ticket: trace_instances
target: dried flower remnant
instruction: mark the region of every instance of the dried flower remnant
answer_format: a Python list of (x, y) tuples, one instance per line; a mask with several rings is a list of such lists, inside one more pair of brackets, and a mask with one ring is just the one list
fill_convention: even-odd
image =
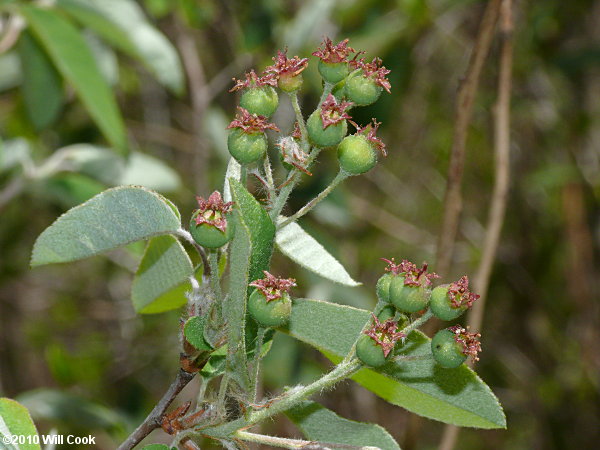
[(351, 119), (351, 116), (346, 111), (347, 108), (351, 107), (354, 103), (343, 101), (337, 104), (335, 97), (330, 93), (320, 107), (320, 113), (323, 129), (335, 124), (342, 122), (347, 119)]
[(267, 74), (259, 77), (253, 69), (245, 74), (245, 79), (237, 79), (233, 78), (235, 85), (228, 92), (234, 92), (241, 89), (265, 86), (277, 87), (277, 79), (271, 74)]
[(365, 62), (364, 58), (356, 59), (356, 57), (348, 63), (354, 69), (362, 69), (362, 73), (365, 78), (370, 78), (378, 85), (384, 89), (389, 93), (391, 93), (391, 85), (387, 77), (387, 76), (391, 71), (382, 66), (382, 60), (379, 58), (375, 58), (369, 63)]
[(362, 333), (370, 337), (383, 349), (384, 357), (387, 357), (394, 347), (397, 341), (407, 336), (405, 334), (397, 330), (398, 325), (392, 318), (380, 323), (379, 319), (372, 313), (373, 325)]
[(265, 68), (265, 72), (271, 76), (277, 77), (294, 77), (300, 74), (308, 65), (308, 58), (299, 58), (297, 55), (292, 58), (287, 58), (287, 48), (283, 52), (279, 50), (277, 56), (272, 58), (275, 64), (272, 65)]
[(264, 116), (249, 113), (246, 109), (238, 106), (238, 111), (234, 119), (227, 127), (227, 129), (238, 128), (248, 134), (252, 134), (261, 133), (268, 129), (270, 129), (279, 132), (280, 130), (275, 124), (268, 122), (268, 118)]
[(265, 270), (264, 272), (265, 276), (263, 279), (255, 280), (248, 285), (255, 287), (262, 292), (268, 302), (282, 298), (283, 294), (288, 292), (293, 286), (296, 286), (295, 279), (291, 278), (287, 279), (277, 277)]
[(414, 263), (404, 259), (400, 264), (396, 264), (394, 258), (390, 260), (384, 258), (380, 258), (384, 261), (388, 263), (388, 267), (384, 268), (386, 272), (390, 272), (396, 275), (404, 274), (404, 285), (416, 287), (423, 286), (431, 286), (432, 280), (440, 277), (435, 273), (427, 273), (428, 264), (424, 262), (420, 270)]
[(294, 126), (293, 130), (291, 134), (291, 137), (295, 139), (300, 140), (302, 139), (302, 134), (299, 125), (300, 124), (296, 121), (294, 124)]
[(307, 164), (308, 154), (303, 151), (302, 150), (293, 135), (291, 136), (282, 138), (276, 145), (280, 148), (281, 152), (282, 161), (295, 167), (310, 176), (313, 174), (307, 170), (306, 166)]
[(323, 61), (327, 63), (334, 63), (347, 62), (347, 59), (350, 53), (354, 53), (357, 51), (348, 45), (349, 39), (345, 39), (334, 45), (329, 37), (325, 37), (321, 45), (312, 55), (318, 57)]
[(480, 343), (478, 339), (481, 337), (481, 333), (473, 333), (469, 332), (465, 329), (459, 325), (456, 325), (448, 328), (455, 336), (454, 338), (457, 343), (462, 346), (462, 353), (467, 356), (471, 356), (474, 361), (479, 361), (478, 353), (482, 351)]
[(224, 202), (221, 195), (218, 191), (214, 191), (207, 200), (198, 196), (196, 198), (199, 206), (197, 215), (194, 218), (196, 225), (200, 225), (204, 223), (215, 227), (225, 233), (227, 226), (227, 222), (225, 215), (232, 211), (233, 202)]
[(349, 121), (357, 129), (356, 134), (363, 134), (367, 139), (376, 148), (381, 152), (383, 156), (387, 156), (386, 147), (385, 143), (378, 137), (376, 135), (381, 122), (377, 122), (375, 118), (372, 118), (372, 125), (371, 123), (363, 127), (357, 125), (354, 121)]
[(452, 308), (459, 308), (465, 306), (469, 309), (473, 304), (480, 296), (476, 294), (469, 291), (469, 281), (467, 276), (462, 276), (458, 281), (451, 283), (448, 289), (448, 296), (450, 300)]

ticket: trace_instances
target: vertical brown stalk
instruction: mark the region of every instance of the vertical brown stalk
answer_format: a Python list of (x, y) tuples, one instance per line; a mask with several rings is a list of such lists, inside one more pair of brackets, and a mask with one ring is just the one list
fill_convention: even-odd
[[(473, 332), (480, 332), (482, 324), (486, 298), (492, 269), (496, 256), (505, 215), (509, 187), (510, 173), (510, 100), (512, 80), (513, 45), (512, 35), (513, 29), (512, 6), (512, 0), (503, 0), (500, 15), (500, 22), (502, 41), (498, 86), (498, 96), (495, 111), (494, 138), (495, 168), (495, 180), (482, 252), (481, 260), (474, 281), (474, 290), (481, 295), (469, 313), (467, 323)], [(439, 450), (452, 450), (455, 446), (460, 428), (452, 425), (446, 425), (439, 446)]]
[[(474, 100), (478, 89), (483, 67), (488, 55), (495, 32), (496, 23), (499, 17), (502, 0), (489, 0), (480, 23), (478, 32), (465, 76), (461, 81), (457, 95), (453, 141), (451, 151), (446, 190), (444, 201), (444, 211), (441, 230), (438, 241), (435, 270), (443, 277), (447, 276), (450, 270), (453, 252), (462, 206), (462, 182), (466, 153), (466, 142), (473, 109)], [(414, 448), (419, 435), (422, 419), (418, 416), (412, 415), (409, 421), (402, 447), (409, 450)], [(427, 324), (424, 331), (430, 334), (437, 321), (433, 320)]]

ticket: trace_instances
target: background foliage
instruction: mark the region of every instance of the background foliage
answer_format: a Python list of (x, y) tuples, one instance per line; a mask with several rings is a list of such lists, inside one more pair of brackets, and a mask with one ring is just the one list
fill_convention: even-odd
[[(301, 223), (365, 285), (344, 289), (298, 269), (281, 257), (273, 267), (298, 279), (297, 297), (333, 299), (366, 309), (374, 303), (373, 285), (385, 266), (378, 258), (394, 256), (433, 262), (441, 218), (457, 86), (464, 71), (485, 2), (466, 0), (257, 1), (175, 0), (118, 1), (57, 0), (60, 13), (47, 20), (29, 6), (21, 10), (30, 25), (19, 33), (17, 42), (0, 59), (0, 393), (28, 405), (42, 434), (56, 426), (62, 434), (95, 431), (101, 448), (111, 448), (141, 421), (171, 380), (176, 365), (178, 313), (136, 316), (130, 298), (131, 281), (144, 248), (138, 245), (69, 266), (49, 266), (30, 271), (28, 258), (36, 236), (64, 211), (114, 184), (141, 184), (169, 195), (189, 217), (197, 194), (206, 195), (221, 185), (227, 159), (225, 127), (233, 113), (236, 96), (227, 93), (231, 79), (251, 67), (263, 68), (278, 49), (288, 46), (291, 54), (309, 55), (324, 36), (349, 39), (352, 46), (381, 57), (391, 72), (392, 92), (373, 106), (358, 110), (362, 124), (377, 116), (390, 155), (367, 176), (350, 180)], [(477, 371), (499, 396), (507, 414), (509, 431), (463, 431), (457, 448), (590, 448), (597, 442), (600, 417), (598, 270), (598, 196), (600, 192), (600, 92), (599, 1), (517, 1), (512, 110), (512, 181), (506, 221), (490, 287), (482, 341), (484, 349)], [(497, 45), (485, 65), (469, 135), (464, 185), (465, 203), (451, 277), (474, 272), (479, 260), (493, 179), (492, 108), (496, 99)], [(293, 383), (310, 381), (329, 363), (315, 351), (279, 334), (266, 360), (264, 389), (273, 392)], [(380, 423), (402, 444), (408, 415), (380, 401), (362, 388), (349, 384), (321, 401), (344, 417)], [(296, 209), (318, 193), (338, 171), (334, 155), (324, 155), (311, 178), (301, 184), (291, 206)], [(425, 421), (414, 448), (437, 446), (442, 424)], [(304, 105), (315, 105), (319, 79), (314, 63), (304, 74), (314, 93), (302, 100)], [(291, 109), (284, 104), (278, 109), (276, 123), (292, 122)], [(297, 435), (291, 422), (281, 422), (277, 434)], [(127, 139), (133, 152), (128, 163), (120, 159)], [(91, 15), (81, 4), (96, 8)]]

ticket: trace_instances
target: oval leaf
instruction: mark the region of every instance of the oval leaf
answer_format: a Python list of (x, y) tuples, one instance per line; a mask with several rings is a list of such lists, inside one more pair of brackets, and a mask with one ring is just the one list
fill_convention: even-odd
[[(2, 443), (7, 438), (9, 443), (11, 438), (14, 439), (22, 436), (26, 437), (30, 436), (37, 436), (38, 433), (27, 409), (22, 405), (12, 399), (4, 398), (0, 398), (0, 438)], [(0, 448), (12, 450), (40, 450), (40, 444), (19, 444), (18, 443), (12, 444), (8, 443), (0, 444)]]
[(90, 49), (81, 35), (73, 25), (59, 14), (52, 10), (30, 5), (21, 4), (19, 9), (25, 17), (34, 34), (62, 76), (70, 82), (84, 105), (107, 139), (116, 150), (125, 153), (127, 148), (125, 132), (122, 119), (113, 94), (101, 73)]
[(362, 284), (352, 279), (343, 266), (319, 243), (311, 236), (302, 229), (297, 223), (293, 222), (277, 231), (276, 240), (277, 246), (282, 253), (301, 266), (321, 276), (334, 282), (349, 286), (358, 286)]
[(58, 115), (63, 103), (63, 96), (62, 83), (59, 75), (42, 49), (30, 33), (25, 32), (20, 36), (18, 49), (21, 57), (21, 63), (23, 79), (22, 88), (25, 109), (29, 118), (36, 129), (43, 129), (52, 123)]
[(285, 412), (288, 417), (302, 432), (307, 439), (324, 443), (345, 444), (356, 448), (373, 447), (385, 450), (400, 450), (399, 446), (389, 433), (379, 425), (358, 422), (346, 419), (338, 415), (334, 412), (313, 401), (304, 401), (298, 406)]
[[(506, 428), (506, 420), (501, 406), (492, 391), (471, 369), (464, 365), (454, 369), (444, 369), (438, 366), (431, 357), (430, 340), (419, 331), (414, 331), (408, 337), (402, 352), (402, 356), (418, 358), (388, 363), (376, 371), (364, 368), (351, 378), (389, 402), (405, 408), (410, 411), (425, 417), (460, 426), (483, 428)], [(314, 300), (296, 299), (293, 306), (291, 319), (288, 325), (289, 334), (317, 348), (334, 362), (338, 362), (347, 355), (366, 322), (370, 317), (370, 312), (342, 305)]]
[(170, 235), (163, 235), (152, 238), (148, 243), (132, 284), (132, 290), (131, 297), (135, 310), (140, 313), (159, 313), (178, 308), (188, 302), (183, 292), (163, 297), (174, 288), (183, 283), (194, 273), (193, 265), (187, 253), (177, 239)]
[(103, 192), (83, 204), (71, 209), (61, 216), (39, 236), (33, 248), (31, 265), (35, 266), (52, 263), (68, 262), (88, 257), (129, 243), (158, 235), (176, 232), (180, 227), (180, 219), (170, 202), (153, 192), (140, 187), (117, 187)]
[[(174, 92), (179, 94), (184, 91), (184, 80), (182, 66), (176, 50), (166, 37), (149, 23), (139, 5), (134, 0), (59, 0), (59, 5), (65, 9), (79, 21), (97, 33), (113, 45), (128, 54), (140, 60), (158, 80), (162, 84)], [(106, 20), (117, 26), (121, 31), (117, 35), (113, 34), (111, 28), (106, 24)]]

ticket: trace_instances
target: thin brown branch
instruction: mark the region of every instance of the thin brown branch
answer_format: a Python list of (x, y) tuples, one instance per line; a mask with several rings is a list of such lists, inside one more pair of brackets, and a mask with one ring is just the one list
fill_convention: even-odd
[(456, 106), (456, 118), (454, 128), (454, 135), (450, 158), (447, 185), (444, 202), (444, 213), (441, 231), (438, 242), (436, 272), (443, 276), (447, 275), (451, 264), (454, 242), (456, 237), (460, 215), (462, 208), (462, 198), (461, 189), (466, 150), (466, 142), (469, 125), (471, 121), (474, 101), (484, 64), (490, 49), (502, 0), (490, 0), (487, 5), (481, 23), (465, 77), (461, 82), (458, 90)]
[[(479, 332), (481, 329), (492, 268), (495, 261), (505, 214), (509, 189), (510, 171), (510, 100), (512, 80), (513, 45), (512, 35), (513, 29), (512, 6), (512, 0), (503, 0), (500, 13), (502, 41), (498, 85), (498, 96), (495, 109), (494, 138), (495, 166), (495, 180), (481, 259), (474, 281), (475, 292), (479, 293), (480, 297), (469, 313), (467, 322), (473, 332)], [(439, 446), (439, 450), (452, 450), (455, 446), (461, 429), (453, 425), (446, 425)]]
[(165, 412), (175, 398), (193, 378), (195, 374), (180, 370), (176, 378), (158, 403), (138, 428), (119, 446), (117, 450), (129, 450), (133, 448), (138, 444), (155, 429), (160, 428), (161, 424), (161, 420)]

